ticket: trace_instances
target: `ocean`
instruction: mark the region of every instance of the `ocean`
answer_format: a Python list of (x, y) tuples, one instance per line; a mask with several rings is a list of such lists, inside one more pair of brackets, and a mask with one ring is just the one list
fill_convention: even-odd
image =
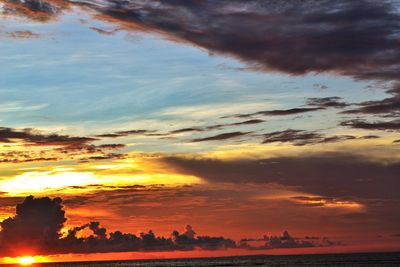
[[(171, 259), (152, 260), (116, 261), (60, 263), (52, 263), (40, 264), (41, 267), (118, 267), (255, 267), (266, 266), (270, 267), (303, 266), (347, 266), (351, 267), (374, 266), (378, 267), (383, 266), (396, 266), (400, 267), (400, 252), (394, 253), (367, 253), (345, 254), (329, 254), (307, 255), (295, 255), (279, 256), (271, 255), (249, 256), (214, 258)], [(37, 263), (35, 266), (39, 266)]]

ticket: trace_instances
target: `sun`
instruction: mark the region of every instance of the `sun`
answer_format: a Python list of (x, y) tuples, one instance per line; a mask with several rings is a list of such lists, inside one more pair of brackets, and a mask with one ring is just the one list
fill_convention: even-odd
[(36, 262), (35, 261), (34, 257), (28, 256), (23, 256), (25, 257), (21, 257), (18, 259), (18, 263), (21, 265), (26, 266), (31, 265)]

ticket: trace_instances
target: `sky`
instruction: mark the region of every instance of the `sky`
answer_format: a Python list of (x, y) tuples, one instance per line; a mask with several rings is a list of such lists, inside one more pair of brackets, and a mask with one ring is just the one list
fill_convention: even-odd
[(3, 262), (11, 262), (21, 255), (36, 255), (40, 261), (49, 261), (273, 254), (387, 251), (400, 250), (400, 196), (398, 192), (400, 172), (400, 61), (399, 38), (400, 26), (399, 1), (234, 1), (190, 0), (186, 1), (36, 0), (0, 0), (0, 245)]

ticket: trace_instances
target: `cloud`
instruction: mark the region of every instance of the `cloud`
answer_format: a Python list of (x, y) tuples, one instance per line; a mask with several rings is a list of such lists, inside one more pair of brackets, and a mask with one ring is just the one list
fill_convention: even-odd
[[(39, 254), (80, 253), (138, 251), (159, 251), (192, 250), (198, 249), (211, 250), (223, 249), (236, 247), (236, 243), (232, 240), (221, 237), (199, 236), (196, 234), (191, 226), (187, 226), (185, 232), (181, 234), (175, 230), (169, 238), (157, 237), (151, 230), (146, 233), (142, 233), (138, 236), (128, 233), (124, 233), (117, 231), (107, 234), (107, 229), (101, 227), (99, 222), (92, 222), (76, 227), (71, 228), (65, 236), (61, 236), (61, 231), (64, 225), (67, 220), (61, 198), (56, 198), (52, 199), (47, 197), (39, 198), (35, 198), (29, 195), (22, 203), (17, 205), (16, 211), (16, 215), (1, 222), (0, 240), (1, 256), (14, 256), (27, 251)], [(85, 229), (91, 230), (92, 234), (87, 237), (77, 237), (77, 233)]]
[(234, 117), (243, 118), (250, 117), (258, 115), (271, 116), (278, 116), (293, 115), (310, 112), (317, 111), (322, 109), (324, 108), (318, 107), (307, 107), (303, 108), (295, 108), (280, 110), (261, 111), (253, 113), (247, 114), (237, 114), (232, 116)]
[(231, 132), (227, 133), (224, 133), (213, 136), (201, 138), (199, 138), (191, 140), (191, 142), (195, 142), (214, 141), (222, 141), (235, 138), (242, 137), (247, 135), (251, 132)]
[(113, 138), (124, 137), (134, 135), (142, 135), (146, 136), (154, 134), (157, 131), (152, 130), (148, 130), (140, 129), (138, 130), (133, 130), (119, 131), (112, 133), (108, 133), (97, 135), (94, 137), (103, 138)]
[[(92, 144), (99, 139), (91, 137), (77, 136), (63, 135), (55, 133), (47, 133), (34, 129), (29, 128), (23, 129), (16, 129), (4, 127), (0, 127), (0, 143), (3, 143), (3, 150), (0, 154), (0, 162), (11, 163), (31, 162), (40, 161), (50, 161), (61, 160), (66, 158), (70, 159), (90, 156), (92, 160), (94, 159), (115, 158), (118, 154), (110, 154), (109, 152), (113, 150), (118, 150), (126, 146), (123, 144), (102, 144), (98, 145)], [(17, 149), (13, 146), (18, 146), (21, 142), (24, 145)], [(29, 149), (30, 146), (40, 147), (37, 149)]]
[(13, 128), (0, 127), (0, 142), (11, 143), (13, 139), (16, 139), (30, 143), (33, 145), (48, 145), (46, 146), (57, 145), (66, 146), (80, 144), (84, 144), (97, 139), (86, 137), (73, 137), (65, 135), (51, 134), (43, 134), (30, 128), (21, 130), (11, 129)]
[[(308, 237), (300, 238), (291, 236), (288, 231), (284, 231), (281, 236), (269, 236), (265, 235), (263, 238), (255, 239), (241, 239), (239, 246), (243, 248), (255, 250), (273, 249), (284, 248), (305, 248), (323, 246), (341, 245), (341, 242), (333, 242), (326, 238), (316, 237)], [(259, 246), (254, 245), (250, 245), (251, 242), (265, 242), (263, 245)]]
[[(120, 231), (108, 232), (106, 228), (102, 227), (100, 222), (94, 221), (82, 225), (69, 228), (62, 236), (61, 231), (67, 221), (62, 199), (58, 198), (52, 199), (48, 197), (36, 198), (29, 196), (24, 199), (22, 203), (18, 204), (16, 210), (16, 215), (1, 222), (0, 241), (0, 256), (18, 256), (22, 253), (39, 254), (44, 255), (70, 253), (95, 253), (118, 252), (143, 252), (209, 250), (218, 250), (240, 248), (249, 250), (283, 248), (295, 248), (336, 245), (337, 243), (320, 242), (324, 238), (308, 237), (301, 238), (293, 237), (286, 231), (280, 236), (265, 236), (258, 240), (266, 243), (261, 246), (257, 246), (250, 243), (251, 239), (243, 238), (238, 244), (231, 239), (219, 236), (198, 235), (191, 225), (187, 225), (183, 232), (173, 231), (169, 237), (156, 236), (153, 231), (143, 232), (138, 235), (130, 233), (124, 233)], [(79, 233), (86, 231), (84, 236)]]
[(58, 1), (26, 0), (19, 0), (11, 1), (5, 0), (1, 1), (3, 5), (0, 13), (4, 15), (11, 15), (25, 17), (29, 19), (43, 22), (48, 21), (53, 19), (60, 13), (61, 9), (66, 8), (69, 2), (65, 1)]
[(277, 157), (262, 159), (244, 159), (222, 160), (207, 158), (177, 157), (166, 157), (161, 160), (168, 164), (180, 173), (194, 175), (210, 182), (240, 184), (250, 183), (263, 184), (275, 183), (286, 186), (294, 186), (299, 191), (320, 196), (339, 198), (380, 199), (400, 199), (397, 190), (399, 184), (400, 162), (389, 163), (372, 161), (366, 158), (351, 154), (339, 153), (325, 153), (299, 157)]
[(269, 2), (255, 0), (244, 3), (240, 1), (199, 2), (194, 0), (182, 2), (176, 1), (169, 2), (161, 1), (146, 2), (130, 0), (124, 2), (106, 1), (99, 5), (85, 1), (86, 5), (99, 11), (105, 18), (117, 23), (138, 25), (149, 31), (161, 31), (177, 39), (197, 45), (215, 52), (233, 56), (246, 62), (253, 68), (268, 70), (272, 69), (294, 74), (328, 71), (364, 78), (398, 78), (399, 63), (398, 43), (399, 17), (392, 1), (360, 1), (356, 2), (340, 1), (321, 1), (317, 3), (313, 1), (291, 1)]
[(338, 142), (340, 141), (356, 139), (356, 137), (349, 135), (345, 135), (329, 136), (327, 137), (321, 134), (314, 132), (310, 132), (302, 130), (288, 129), (283, 131), (279, 131), (263, 134), (263, 144), (270, 143), (279, 142), (286, 143), (290, 143), (299, 146), (322, 143)]
[(88, 1), (32, 0), (18, 1), (3, 1), (3, 13), (22, 16), (32, 19), (43, 21), (49, 20), (72, 5), (76, 6), (80, 5), (98, 12), (98, 18), (106, 20), (124, 28), (162, 33), (173, 39), (205, 48), (212, 52), (232, 56), (247, 63), (250, 68), (261, 70), (275, 70), (293, 74), (303, 74), (311, 72), (327, 72), (338, 73), (364, 79), (398, 79), (400, 53), (397, 48), (400, 23), (395, 1), (374, 1), (370, 0), (354, 1), (300, 1), (267, 1), (251, 0), (246, 2), (225, 0), (216, 2), (191, 0), (185, 1), (163, 1), (157, 0), (149, 2), (136, 0), (120, 1)]
[(62, 207), (60, 198), (56, 198), (52, 199), (48, 198), (43, 198), (35, 199), (31, 196), (25, 199), (22, 203), (16, 206), (16, 215), (5, 220), (0, 223), (1, 227), (0, 238), (1, 250), (4, 255), (9, 255), (6, 253), (17, 253), (18, 250), (23, 251), (26, 249), (27, 244), (47, 244), (51, 246), (59, 240), (60, 236), (60, 231), (66, 221), (65, 212)]
[(347, 114), (371, 114), (389, 116), (396, 116), (400, 115), (400, 86), (395, 84), (392, 88), (387, 91), (389, 93), (393, 96), (382, 100), (368, 101), (357, 104), (361, 107), (354, 109), (341, 112)]
[(116, 28), (118, 29), (104, 29), (96, 27), (90, 27), (90, 29), (100, 34), (105, 35), (113, 35), (121, 29)]
[(27, 31), (18, 31), (1, 33), (0, 31), (0, 36), (4, 36), (8, 38), (17, 39), (34, 39), (39, 38), (42, 36), (39, 34), (31, 31), (25, 30)]
[(265, 122), (264, 120), (258, 119), (251, 119), (247, 120), (233, 123), (217, 124), (209, 126), (201, 127), (191, 127), (179, 129), (171, 131), (170, 130), (170, 134), (176, 134), (190, 132), (203, 132), (213, 130), (223, 129), (223, 128), (235, 126), (250, 125), (259, 124)]
[(325, 97), (323, 98), (308, 98), (305, 104), (312, 107), (302, 107), (286, 109), (276, 110), (259, 111), (257, 112), (245, 114), (238, 114), (231, 116), (226, 116), (221, 118), (225, 118), (234, 117), (239, 118), (246, 118), (259, 115), (268, 116), (280, 116), (295, 115), (303, 113), (313, 112), (321, 110), (324, 110), (328, 108), (343, 108), (349, 105), (349, 104), (342, 101), (342, 98), (338, 97)]
[(341, 122), (340, 125), (343, 126), (354, 128), (364, 129), (369, 130), (385, 130), (396, 131), (400, 131), (400, 120), (385, 121), (369, 122), (359, 119), (352, 119), (354, 120), (349, 120)]
[(328, 108), (332, 107), (337, 108), (343, 108), (350, 105), (342, 101), (343, 99), (339, 97), (325, 97), (323, 98), (308, 98), (306, 102), (307, 105), (312, 106), (317, 106), (321, 108)]

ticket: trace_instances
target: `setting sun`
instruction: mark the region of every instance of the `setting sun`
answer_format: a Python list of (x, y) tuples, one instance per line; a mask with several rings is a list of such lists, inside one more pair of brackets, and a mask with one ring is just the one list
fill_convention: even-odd
[(21, 265), (27, 266), (28, 265), (33, 265), (31, 264), (35, 263), (35, 261), (34, 257), (27, 256), (23, 256), (25, 257), (22, 257), (18, 259), (18, 263)]

